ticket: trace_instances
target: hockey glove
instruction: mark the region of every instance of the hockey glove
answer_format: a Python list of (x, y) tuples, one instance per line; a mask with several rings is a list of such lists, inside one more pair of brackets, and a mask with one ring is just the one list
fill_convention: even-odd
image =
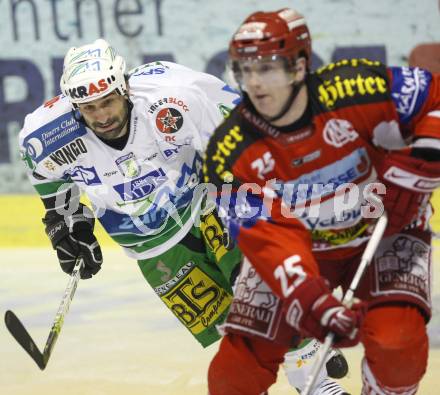
[(350, 347), (356, 345), (360, 339), (360, 328), (366, 312), (366, 308), (364, 303), (360, 303), (356, 304), (350, 309), (341, 304), (331, 293), (324, 281), (323, 277), (306, 277), (302, 283), (296, 288), (287, 304), (286, 320), (291, 325), (307, 336), (314, 337), (322, 342), (324, 341), (327, 334), (333, 332), (335, 336), (334, 343), (334, 347)]
[(80, 273), (82, 279), (86, 279), (90, 278), (100, 270), (103, 261), (101, 249), (96, 238), (93, 233), (94, 225), (94, 219), (91, 210), (86, 206), (80, 203), (78, 210), (70, 216), (65, 217), (53, 211), (48, 211), (43, 219), (45, 226), (45, 230), (57, 254), (62, 270), (67, 273), (71, 274), (75, 265), (76, 259), (81, 255), (84, 261), (84, 265)]
[(411, 156), (400, 151), (389, 152), (378, 168), (378, 178), (386, 187), (386, 193), (383, 199), (383, 205), (388, 214), (388, 225), (384, 235), (387, 236), (397, 233), (417, 219), (420, 208), (424, 208), (429, 201), (432, 191), (440, 185), (440, 162), (430, 162)]

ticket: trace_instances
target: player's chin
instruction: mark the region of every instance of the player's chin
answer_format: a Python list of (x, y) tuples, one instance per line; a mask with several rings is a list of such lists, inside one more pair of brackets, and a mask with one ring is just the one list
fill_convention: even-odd
[(120, 124), (116, 122), (112, 122), (112, 123), (106, 126), (104, 126), (94, 125), (94, 131), (98, 133), (110, 133), (114, 131), (120, 127)]
[(96, 134), (100, 137), (110, 139), (116, 137), (120, 132), (122, 128), (121, 125), (118, 124), (117, 126), (107, 130), (106, 128), (101, 129), (99, 127), (94, 129), (95, 134)]

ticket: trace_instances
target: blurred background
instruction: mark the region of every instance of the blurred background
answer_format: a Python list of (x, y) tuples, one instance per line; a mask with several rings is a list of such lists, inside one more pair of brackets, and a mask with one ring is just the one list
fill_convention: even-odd
[[(17, 148), (17, 137), (25, 115), (58, 93), (63, 57), (68, 49), (104, 37), (125, 57), (129, 68), (154, 60), (168, 60), (223, 77), (228, 42), (234, 31), (247, 15), (258, 10), (275, 10), (286, 6), (295, 8), (305, 16), (312, 35), (314, 68), (342, 58), (366, 57), (393, 65), (418, 65), (440, 72), (440, 14), (438, 0), (298, 0), (294, 1), (232, 0), (205, 1), (192, 0), (0, 0), (0, 259), (1, 263), (0, 296), (1, 315), (8, 308), (14, 309), (35, 334), (40, 348), (44, 344), (67, 279), (61, 272), (44, 233), (40, 219), (43, 215), (42, 206), (27, 181)], [(127, 385), (131, 393), (205, 394), (205, 368), (216, 347), (203, 351), (178, 325), (144, 283), (134, 262), (125, 257), (99, 227), (97, 236), (104, 245), (105, 269), (97, 278), (81, 284), (48, 370), (41, 374), (1, 325), (0, 331), (0, 362), (0, 393), (21, 395), (33, 393), (103, 394), (122, 393)], [(440, 287), (434, 282), (434, 316), (429, 328), (432, 352), (428, 379), (421, 394), (437, 394), (435, 387), (440, 381), (431, 371), (440, 368), (440, 359), (436, 346), (440, 346)], [(362, 349), (349, 352), (355, 362), (349, 384), (355, 393), (359, 384), (358, 363)], [(433, 218), (433, 228), (440, 232), (440, 214)], [(280, 393), (291, 393), (281, 378)], [(434, 259), (434, 271), (440, 272), (438, 259)], [(436, 197), (433, 204), (440, 208), (440, 200)]]

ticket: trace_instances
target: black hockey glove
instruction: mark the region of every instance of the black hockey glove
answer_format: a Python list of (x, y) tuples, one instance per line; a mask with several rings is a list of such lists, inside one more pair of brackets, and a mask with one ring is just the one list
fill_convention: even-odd
[(71, 215), (65, 217), (53, 211), (48, 211), (43, 219), (45, 226), (45, 230), (51, 242), (53, 247), (57, 252), (58, 259), (62, 269), (66, 273), (71, 274), (75, 265), (76, 260), (80, 254), (85, 262), (80, 274), (82, 279), (86, 279), (90, 278), (100, 270), (103, 261), (101, 249), (96, 238), (93, 233), (94, 225), (94, 220), (92, 212), (88, 207), (80, 203), (78, 210)]

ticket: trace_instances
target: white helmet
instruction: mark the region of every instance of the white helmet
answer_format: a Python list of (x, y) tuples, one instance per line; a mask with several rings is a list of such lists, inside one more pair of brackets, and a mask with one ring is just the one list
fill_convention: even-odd
[(94, 43), (78, 47), (71, 47), (64, 58), (63, 72), (60, 83), (61, 90), (64, 95), (68, 96), (75, 108), (80, 103), (84, 103), (92, 101), (107, 95), (114, 90), (121, 95), (127, 94), (127, 86), (124, 73), (126, 68), (125, 61), (121, 56), (117, 55), (115, 50), (103, 39), (97, 39)]

